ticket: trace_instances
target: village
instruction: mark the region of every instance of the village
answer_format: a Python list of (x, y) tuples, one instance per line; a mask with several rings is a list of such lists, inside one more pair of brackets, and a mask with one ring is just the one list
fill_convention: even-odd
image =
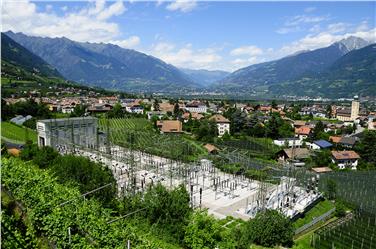
[[(333, 170), (356, 169), (361, 156), (354, 150), (364, 130), (376, 130), (376, 112), (362, 107), (357, 95), (347, 106), (323, 103), (301, 104), (287, 103), (277, 104), (275, 100), (270, 103), (251, 103), (232, 101), (183, 100), (148, 98), (122, 98), (118, 95), (96, 97), (94, 93), (89, 96), (69, 97), (41, 97), (19, 98), (2, 98), (4, 103), (9, 106), (32, 99), (37, 103), (43, 104), (50, 112), (61, 118), (80, 116), (110, 117), (114, 118), (133, 117), (148, 119), (161, 134), (192, 134), (191, 138), (202, 142), (209, 153), (215, 153), (219, 148), (214, 144), (219, 141), (238, 140), (245, 136), (271, 139), (273, 144), (280, 148), (274, 156), (275, 161), (281, 164), (292, 162), (296, 167), (308, 166), (318, 172), (327, 172)], [(8, 120), (12, 123), (21, 125), (28, 120), (33, 118), (32, 112), (28, 115), (16, 115)], [(322, 162), (314, 163), (310, 162), (317, 157)], [(209, 126), (216, 127), (215, 131)]]

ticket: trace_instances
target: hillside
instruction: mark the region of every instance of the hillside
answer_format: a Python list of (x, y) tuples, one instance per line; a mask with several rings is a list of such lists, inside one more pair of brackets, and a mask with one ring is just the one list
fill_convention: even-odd
[(314, 75), (310, 77), (305, 77), (295, 81), (285, 82), (272, 88), (269, 88), (272, 93), (277, 94), (292, 94), (297, 93), (298, 88), (300, 93), (307, 95), (313, 95), (337, 97), (341, 97), (346, 96), (350, 97), (354, 95), (376, 96), (376, 86), (375, 82), (376, 76), (376, 43), (363, 48), (349, 52), (337, 60), (326, 70), (320, 75)]
[[(1, 49), (2, 71), (4, 75), (14, 76), (22, 71), (29, 72), (31, 78), (33, 76), (50, 77), (62, 77), (58, 71), (38, 56), (32, 53), (28, 50), (19, 44), (3, 33), (1, 35)], [(16, 67), (20, 67), (17, 70)]]
[(154, 57), (132, 50), (122, 48), (116, 45), (100, 43), (82, 43), (73, 41), (66, 38), (47, 38), (27, 36), (21, 33), (14, 33), (10, 31), (5, 32), (13, 39), (58, 69), (61, 74), (66, 78), (84, 84), (97, 86), (109, 89), (114, 89), (138, 92), (173, 91), (182, 91), (185, 89), (195, 88), (195, 84), (184, 74), (175, 67), (164, 62)]
[[(295, 95), (312, 95), (333, 96), (343, 94), (350, 96), (354, 94), (353, 91), (362, 91), (368, 88), (367, 81), (367, 75), (375, 73), (375, 69), (369, 66), (366, 61), (362, 69), (361, 74), (354, 75), (353, 73), (356, 69), (350, 72), (340, 66), (342, 59), (349, 62), (354, 63), (355, 68), (361, 69), (359, 63), (364, 60), (368, 61), (367, 55), (361, 52), (355, 56), (352, 52), (359, 51), (363, 49), (367, 42), (357, 37), (351, 37), (335, 43), (327, 47), (309, 51), (305, 51), (300, 53), (285, 57), (279, 60), (252, 65), (248, 67), (240, 69), (213, 85), (213, 89), (224, 92), (253, 93), (266, 93), (276, 95), (288, 94)], [(352, 87), (355, 77), (359, 81), (357, 87)], [(352, 92), (344, 90), (352, 89)]]

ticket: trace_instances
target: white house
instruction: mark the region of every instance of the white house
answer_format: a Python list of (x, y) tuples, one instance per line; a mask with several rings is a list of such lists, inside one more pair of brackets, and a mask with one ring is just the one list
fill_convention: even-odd
[(153, 116), (155, 116), (159, 118), (157, 119), (161, 119), (165, 116), (163, 115), (166, 115), (166, 112), (160, 111), (151, 111), (147, 112), (148, 119), (151, 120)]
[(195, 102), (187, 103), (185, 106), (186, 111), (188, 111), (192, 113), (205, 113), (207, 112), (207, 108), (206, 104), (205, 104), (201, 102), (193, 101)]
[(301, 147), (303, 141), (301, 139), (297, 138), (279, 138), (281, 139), (274, 140), (273, 143), (278, 146), (286, 146), (290, 148), (293, 147)]
[(350, 168), (354, 170), (357, 169), (358, 161), (358, 159), (361, 157), (354, 151), (332, 151), (332, 162), (336, 164), (340, 169)]
[(229, 133), (230, 133), (230, 121), (223, 116), (219, 114), (214, 114), (210, 119), (210, 120), (214, 120), (216, 122), (218, 130), (218, 135), (219, 137), (223, 136), (226, 132)]
[(141, 114), (143, 114), (144, 109), (143, 108), (141, 105), (137, 105), (133, 104), (128, 106), (126, 106), (126, 111), (130, 113)]

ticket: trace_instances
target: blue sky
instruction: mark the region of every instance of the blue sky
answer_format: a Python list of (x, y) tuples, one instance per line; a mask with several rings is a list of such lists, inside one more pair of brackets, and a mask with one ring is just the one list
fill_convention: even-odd
[(113, 1), (109, 2), (99, 1), (73, 2), (53, 1), (46, 2), (22, 0), (14, 1), (8, 0), (3, 3), (3, 30), (11, 30), (39, 36), (58, 37), (64, 36), (74, 40), (81, 41), (113, 43), (123, 47), (137, 50), (157, 57), (178, 67), (216, 69), (232, 71), (248, 65), (276, 59), (300, 51), (327, 46), (336, 41), (352, 35), (375, 41), (375, 2), (217, 2), (177, 1), (131, 2)]

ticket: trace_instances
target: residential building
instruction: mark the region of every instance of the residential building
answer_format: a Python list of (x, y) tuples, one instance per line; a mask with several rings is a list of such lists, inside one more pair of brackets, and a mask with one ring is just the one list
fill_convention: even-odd
[(159, 119), (162, 119), (166, 114), (166, 112), (160, 111), (150, 111), (148, 112), (147, 113), (148, 119), (151, 120), (153, 116), (155, 116)]
[(343, 138), (342, 136), (338, 144), (342, 145), (344, 147), (349, 148), (353, 148), (354, 146), (357, 142), (357, 138), (353, 137), (344, 136)]
[(298, 128), (295, 128), (295, 135), (301, 140), (308, 138), (311, 134), (311, 128), (308, 126), (302, 126)]
[(182, 117), (184, 120), (184, 122), (188, 122), (189, 118), (191, 117), (192, 120), (200, 120), (204, 118), (204, 116), (202, 114), (194, 112), (193, 113), (185, 112), (182, 116)]
[(227, 132), (228, 133), (230, 133), (230, 121), (226, 118), (223, 116), (219, 114), (216, 114), (211, 117), (210, 116), (210, 120), (214, 120), (216, 122), (218, 131), (218, 136), (221, 137)]
[(278, 146), (284, 146), (289, 148), (294, 147), (301, 147), (303, 141), (298, 138), (294, 137), (292, 138), (281, 138), (273, 141), (274, 144)]
[(187, 103), (185, 106), (185, 110), (190, 112), (193, 113), (205, 113), (207, 112), (207, 108), (206, 104), (198, 101), (192, 101), (194, 102)]
[(287, 148), (282, 150), (277, 153), (278, 161), (283, 162), (285, 162), (289, 160), (302, 160), (306, 159), (310, 157), (311, 153), (307, 148)]
[(357, 167), (358, 163), (358, 159), (360, 159), (360, 157), (356, 152), (351, 150), (352, 151), (332, 151), (332, 162), (334, 163), (341, 169), (349, 168), (355, 170)]
[(182, 131), (182, 123), (178, 120), (158, 120), (157, 122), (157, 126), (160, 130), (161, 133), (181, 133)]
[(314, 141), (308, 145), (311, 149), (315, 150), (326, 149), (330, 148), (334, 145), (329, 142), (325, 140), (318, 140)]
[(125, 107), (127, 112), (132, 113), (139, 114), (143, 114), (144, 109), (143, 106), (142, 106), (138, 104), (130, 104), (132, 105), (128, 105)]

